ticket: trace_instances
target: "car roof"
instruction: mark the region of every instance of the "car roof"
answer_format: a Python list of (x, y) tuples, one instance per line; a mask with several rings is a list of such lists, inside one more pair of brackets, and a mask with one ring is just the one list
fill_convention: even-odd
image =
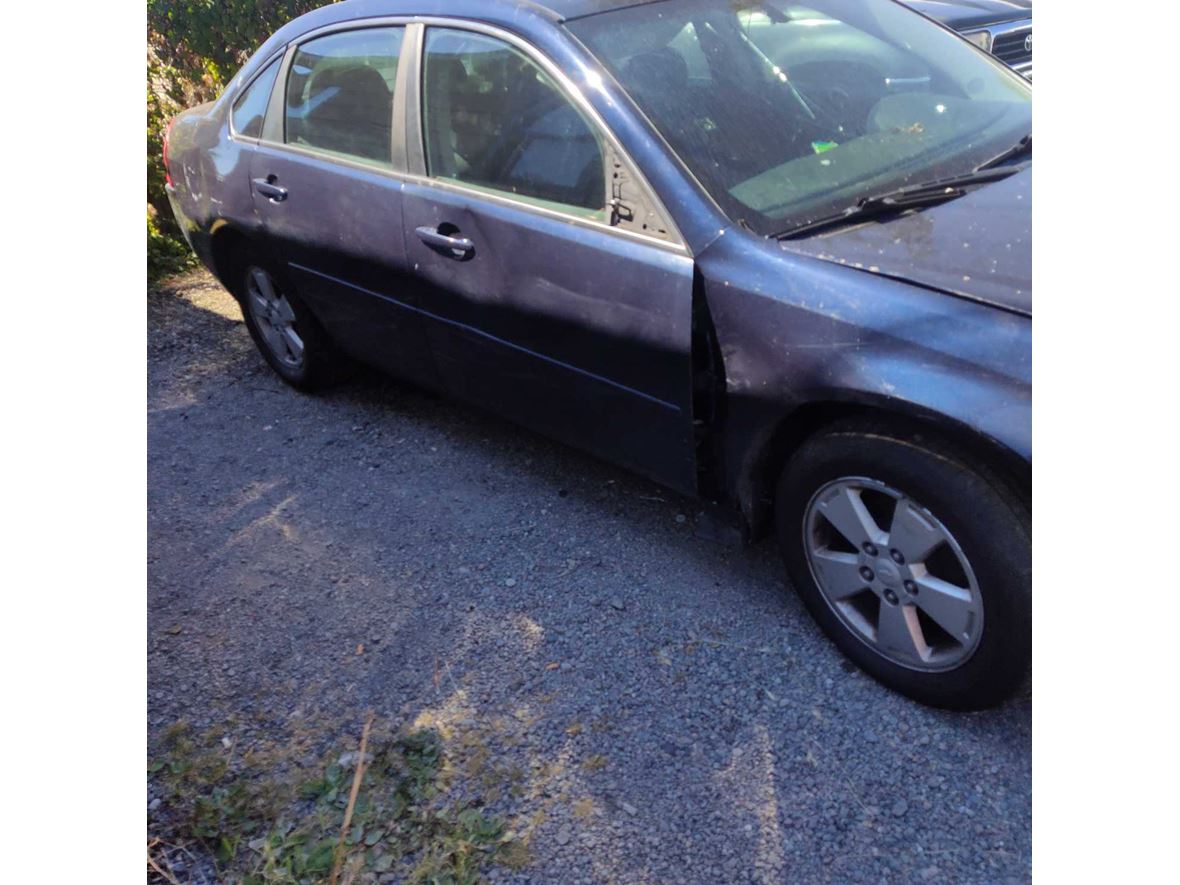
[(545, 26), (608, 11), (668, 0), (345, 0), (315, 9), (283, 25), (259, 48), (234, 79), (222, 97), (226, 100), (270, 58), (290, 42), (318, 28), (387, 16), (412, 16), (457, 18), (478, 21), (515, 31), (526, 37), (534, 35)]
[(472, 3), (460, 0), (377, 0), (344, 0), (308, 14), (313, 15), (330, 10), (333, 22), (382, 15), (446, 15), (490, 21), (499, 21), (516, 17), (522, 9), (539, 13), (554, 21), (564, 21), (618, 9), (658, 2), (667, 2), (667, 0), (476, 0)]
[(635, 6), (646, 5), (656, 2), (665, 2), (665, 0), (540, 0), (536, 4), (548, 10), (561, 20), (569, 20), (608, 11)]

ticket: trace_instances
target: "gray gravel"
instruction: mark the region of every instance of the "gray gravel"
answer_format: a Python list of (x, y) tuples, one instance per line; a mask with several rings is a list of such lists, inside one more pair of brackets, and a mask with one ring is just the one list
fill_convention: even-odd
[(423, 722), (441, 727), (455, 753), (486, 745), (495, 764), (520, 769), (520, 795), (500, 797), (494, 807), (531, 839), (532, 863), (522, 871), (491, 869), (492, 881), (599, 882), (1006, 882), (1030, 879), (1030, 701), (1024, 697), (995, 712), (967, 715), (934, 712), (894, 695), (852, 669), (813, 625), (790, 589), (770, 542), (741, 551), (700, 539), (694, 501), (476, 411), (365, 373), (321, 398), (301, 395), (281, 385), (254, 351), (236, 305), (210, 277), (198, 272), (149, 295), (149, 747), (181, 716), (200, 727), (229, 722), (235, 742), (295, 732), (300, 722), (336, 722), (338, 736), (356, 735), (367, 708), (392, 722)]

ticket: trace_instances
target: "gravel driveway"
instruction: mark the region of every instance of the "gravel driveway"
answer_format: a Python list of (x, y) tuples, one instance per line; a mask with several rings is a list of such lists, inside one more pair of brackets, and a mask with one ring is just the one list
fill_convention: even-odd
[[(1006, 882), (1030, 879), (1031, 702), (1026, 697), (984, 714), (950, 714), (919, 707), (855, 672), (814, 626), (790, 590), (771, 542), (742, 550), (701, 539), (694, 503), (627, 473), (465, 407), (366, 373), (322, 397), (300, 396), (273, 376), (253, 349), (235, 302), (205, 273), (194, 273), (149, 294), (149, 546), (148, 569), (149, 755), (180, 718), (199, 730), (219, 726), (227, 748), (289, 742), (309, 765), (326, 746), (354, 745), (368, 709), (389, 723), (426, 722), (439, 730), (455, 760), (488, 759), (517, 772), (517, 789), (491, 794), (488, 804), (528, 838), (530, 860), (520, 870), (493, 865), (484, 871), (491, 881), (588, 882)], [(158, 809), (158, 785), (150, 778), (148, 797)]]

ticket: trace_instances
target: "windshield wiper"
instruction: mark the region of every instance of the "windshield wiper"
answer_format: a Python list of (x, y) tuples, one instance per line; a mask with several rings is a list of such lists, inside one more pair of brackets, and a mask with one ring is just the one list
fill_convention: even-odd
[(805, 223), (772, 235), (774, 239), (785, 240), (812, 233), (817, 230), (841, 226), (874, 217), (939, 204), (965, 195), (965, 186), (994, 182), (1020, 171), (1019, 167), (1010, 166), (982, 168), (966, 174), (903, 187), (882, 194), (864, 198), (838, 212)]
[(1032, 151), (1032, 132), (1025, 136), (1015, 145), (989, 160), (976, 167), (976, 172), (995, 168), (1013, 158)]

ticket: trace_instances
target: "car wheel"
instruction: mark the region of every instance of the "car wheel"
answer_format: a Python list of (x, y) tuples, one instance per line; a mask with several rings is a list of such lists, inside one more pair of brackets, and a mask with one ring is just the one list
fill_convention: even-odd
[(808, 439), (791, 458), (780, 479), (776, 499), (777, 534), (789, 574), (810, 613), (841, 650), (865, 671), (891, 688), (927, 704), (954, 709), (978, 709), (997, 704), (1014, 692), (1028, 675), (1031, 657), (1031, 535), (1029, 510), (1004, 480), (951, 446), (888, 425), (848, 424), (834, 426)]
[(241, 273), (240, 296), (246, 325), (257, 347), (268, 363), (283, 380), (295, 388), (307, 391), (321, 388), (337, 379), (342, 363), (342, 359), (315, 319), (299, 299), (291, 287), (270, 271), (258, 264), (246, 262)]

